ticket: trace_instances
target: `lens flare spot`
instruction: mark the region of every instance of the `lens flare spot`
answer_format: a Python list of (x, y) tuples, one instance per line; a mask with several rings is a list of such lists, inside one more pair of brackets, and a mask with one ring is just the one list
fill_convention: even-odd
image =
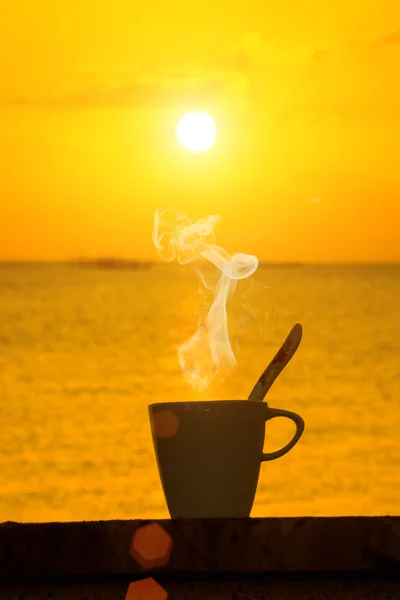
[(172, 411), (168, 410), (161, 410), (154, 414), (153, 419), (153, 428), (155, 433), (158, 438), (162, 439), (175, 436), (177, 432), (179, 424), (179, 419)]
[(124, 600), (167, 600), (168, 595), (165, 589), (160, 585), (152, 578), (147, 578), (142, 580), (130, 583)]
[(153, 568), (163, 566), (168, 562), (173, 546), (173, 541), (171, 537), (159, 523), (153, 523), (148, 525), (138, 528), (133, 535), (130, 547), (130, 555), (138, 564), (144, 568)]

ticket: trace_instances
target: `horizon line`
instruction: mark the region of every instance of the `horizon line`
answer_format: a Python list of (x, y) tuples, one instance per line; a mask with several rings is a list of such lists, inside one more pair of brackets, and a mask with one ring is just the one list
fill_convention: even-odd
[[(0, 265), (52, 265), (81, 266), (88, 264), (102, 266), (101, 261), (106, 260), (111, 260), (121, 264), (165, 266), (183, 266), (176, 262), (168, 262), (149, 259), (124, 258), (110, 257), (98, 257), (96, 258), (62, 259), (0, 259)], [(362, 265), (369, 266), (391, 266), (400, 265), (400, 259), (396, 260), (359, 260), (357, 261), (349, 259), (350, 260), (322, 260), (318, 261), (312, 260), (301, 261), (287, 260), (259, 260), (259, 266), (293, 266), (293, 267), (325, 265), (362, 266)]]

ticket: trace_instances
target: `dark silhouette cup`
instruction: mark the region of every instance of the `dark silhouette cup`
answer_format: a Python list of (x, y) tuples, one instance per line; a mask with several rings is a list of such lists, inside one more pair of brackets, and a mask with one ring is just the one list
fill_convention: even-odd
[[(170, 516), (174, 518), (237, 518), (249, 516), (253, 505), (258, 481), (261, 463), (279, 458), (291, 450), (300, 438), (304, 430), (304, 421), (298, 414), (289, 411), (269, 407), (267, 403), (247, 400), (156, 403), (148, 406), (154, 447), (161, 481)], [(293, 437), (282, 449), (268, 453), (263, 452), (266, 422), (277, 417), (285, 417), (293, 420), (297, 428)]]

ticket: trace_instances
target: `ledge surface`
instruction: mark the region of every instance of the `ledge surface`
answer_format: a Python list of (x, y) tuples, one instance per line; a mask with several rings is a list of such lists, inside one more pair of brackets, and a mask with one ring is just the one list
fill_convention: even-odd
[[(32, 577), (39, 578), (58, 577), (129, 576), (134, 579), (149, 573), (182, 578), (217, 574), (310, 573), (342, 572), (400, 576), (400, 517), (337, 517), (283, 518), (196, 520), (147, 520), (22, 524), (11, 522), (0, 524), (0, 581)], [(141, 552), (143, 560), (132, 552), (132, 541), (151, 531), (148, 549)], [(166, 560), (153, 560), (163, 554)], [(161, 542), (154, 534), (161, 531)], [(168, 552), (165, 543), (166, 539), (170, 542)]]

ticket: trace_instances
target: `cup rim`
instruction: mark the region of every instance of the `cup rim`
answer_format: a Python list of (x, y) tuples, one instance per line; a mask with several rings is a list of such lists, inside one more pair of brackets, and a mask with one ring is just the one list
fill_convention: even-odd
[(268, 404), (265, 400), (263, 401), (257, 401), (246, 399), (235, 399), (231, 400), (211, 400), (189, 401), (174, 401), (158, 402), (147, 405), (149, 409), (151, 408), (171, 406), (194, 405), (211, 405), (209, 404), (216, 405), (232, 404), (239, 405), (245, 404), (250, 405), (261, 405), (268, 406)]

